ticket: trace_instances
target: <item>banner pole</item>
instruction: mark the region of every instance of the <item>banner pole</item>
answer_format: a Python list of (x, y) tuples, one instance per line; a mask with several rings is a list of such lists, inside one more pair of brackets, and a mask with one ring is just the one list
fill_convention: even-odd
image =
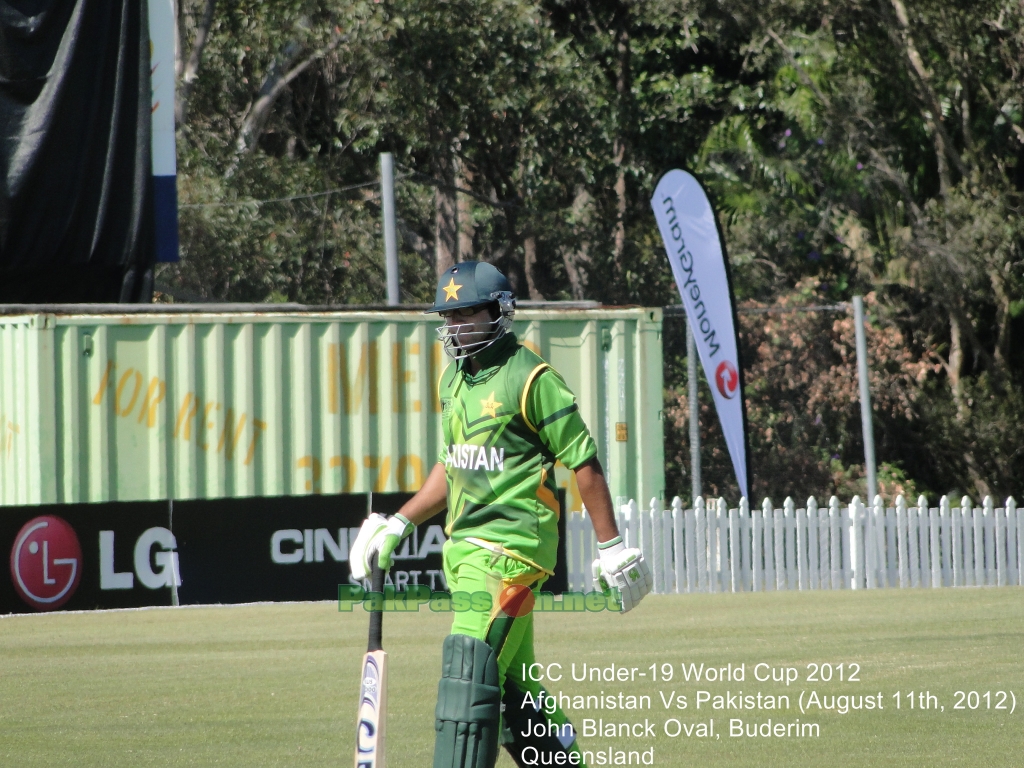
[(702, 494), (699, 417), (697, 358), (696, 345), (691, 323), (687, 317), (686, 324), (688, 372), (688, 396), (690, 412), (689, 418), (691, 465), (691, 503), (696, 506), (696, 501)]
[(866, 338), (864, 322), (863, 297), (858, 295), (853, 297), (855, 320), (857, 362), (863, 438), (864, 445), (867, 493), (866, 506), (872, 506), (877, 491), (875, 453), (868, 373)]
[(387, 305), (396, 306), (400, 304), (399, 269), (397, 246), (395, 205), (394, 198), (394, 162), (392, 153), (381, 153), (380, 160), (383, 228), (387, 285)]

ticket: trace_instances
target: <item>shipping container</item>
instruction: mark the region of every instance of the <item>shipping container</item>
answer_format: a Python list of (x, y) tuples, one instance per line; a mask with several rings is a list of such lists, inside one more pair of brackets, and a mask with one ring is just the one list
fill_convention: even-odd
[[(0, 409), (0, 506), (12, 505), (413, 491), (418, 489), (440, 453), (440, 409), (436, 392), (438, 378), (448, 360), (436, 335), (437, 317), (414, 310), (323, 311), (287, 305), (155, 306), (0, 307)], [(568, 308), (543, 305), (518, 311), (514, 329), (521, 342), (555, 366), (577, 395), (581, 411), (594, 436), (614, 496), (639, 498), (664, 497), (661, 310), (656, 308)], [(573, 511), (581, 505), (570, 471), (560, 465), (555, 472)]]

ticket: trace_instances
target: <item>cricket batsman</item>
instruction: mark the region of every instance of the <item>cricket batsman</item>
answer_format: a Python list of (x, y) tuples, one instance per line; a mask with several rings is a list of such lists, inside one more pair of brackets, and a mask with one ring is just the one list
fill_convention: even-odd
[(533, 614), (508, 598), (529, 590), (536, 594), (557, 563), (559, 505), (553, 467), (558, 459), (575, 473), (581, 497), (591, 517), (599, 543), (599, 559), (593, 563), (595, 583), (600, 590), (619, 590), (622, 613), (631, 610), (651, 589), (652, 577), (640, 549), (625, 547), (616, 527), (611, 499), (594, 442), (580, 414), (575, 398), (558, 372), (519, 342), (511, 329), (516, 303), (509, 281), (498, 269), (484, 262), (464, 262), (451, 267), (440, 278), (432, 311), (445, 320), (438, 332), (453, 363), (442, 372), (439, 384), (444, 448), (421, 489), (392, 518), (372, 514), (364, 524), (349, 556), (354, 578), (365, 578), (375, 555), (382, 569), (390, 568), (394, 551), (413, 528), (447, 507), (443, 567), (450, 592), (490, 593), (492, 610), (455, 612), (451, 634), (444, 640), (436, 710), (434, 768), (494, 768), (499, 743), (507, 749), (517, 765), (524, 766), (524, 749), (534, 765), (539, 753), (541, 764), (584, 765), (572, 725), (537, 683), (522, 676), (534, 661)]

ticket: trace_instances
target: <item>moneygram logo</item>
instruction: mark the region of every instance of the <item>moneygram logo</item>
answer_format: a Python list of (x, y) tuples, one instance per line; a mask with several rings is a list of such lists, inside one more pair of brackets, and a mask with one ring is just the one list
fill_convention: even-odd
[(727, 399), (731, 399), (737, 394), (739, 383), (739, 376), (736, 368), (729, 360), (723, 360), (717, 367), (715, 373), (715, 383), (720, 394)]
[(55, 610), (69, 600), (77, 588), (81, 575), (82, 553), (78, 539), (72, 527), (60, 517), (48, 515), (32, 519), (23, 526), (16, 537), (10, 558), (11, 576), (16, 589), (26, 603), (40, 611)]

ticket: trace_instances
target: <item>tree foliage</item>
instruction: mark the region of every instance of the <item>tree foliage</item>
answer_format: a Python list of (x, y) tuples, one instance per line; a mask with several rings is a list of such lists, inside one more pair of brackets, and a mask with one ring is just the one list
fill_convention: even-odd
[[(178, 143), (183, 261), (160, 275), (173, 292), (223, 300), (370, 303), (384, 299), (377, 187), (377, 154), (390, 150), (399, 164), (398, 201), (404, 300), (429, 301), (435, 275), (456, 260), (478, 257), (506, 269), (521, 297), (667, 305), (679, 302), (647, 201), (660, 175), (671, 167), (686, 167), (703, 179), (719, 212), (739, 301), (749, 309), (843, 302), (856, 293), (868, 296), (876, 434), (887, 489), (1008, 494), (1024, 470), (1024, 452), (1013, 430), (1024, 415), (1024, 218), (1024, 11), (1018, 2), (991, 0), (959, 5), (937, 0), (739, 0), (725, 4), (703, 0), (451, 0), (224, 2), (182, 0), (179, 21), (183, 65)], [(845, 314), (743, 314), (741, 343), (747, 374), (755, 494), (848, 492), (862, 482), (863, 458), (852, 355), (852, 322)], [(680, 488), (687, 478), (682, 323), (666, 320), (666, 433), (671, 483)], [(732, 492), (728, 460), (708, 402), (704, 404), (705, 478), (713, 492)]]

